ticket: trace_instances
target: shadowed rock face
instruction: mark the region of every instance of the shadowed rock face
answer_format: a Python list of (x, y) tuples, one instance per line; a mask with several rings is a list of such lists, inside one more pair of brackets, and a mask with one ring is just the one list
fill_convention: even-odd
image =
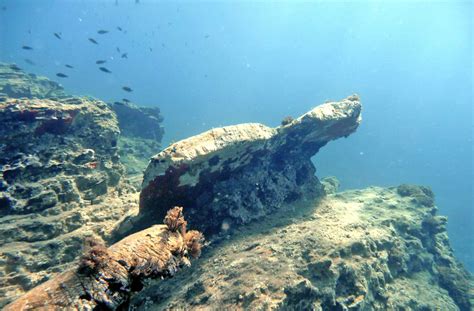
[(148, 225), (159, 221), (170, 207), (177, 205), (186, 206), (192, 225), (207, 233), (214, 233), (234, 225), (245, 223), (270, 213), (286, 203), (302, 199), (313, 199), (323, 195), (322, 187), (315, 174), (315, 169), (310, 159), (323, 146), (328, 142), (335, 139), (348, 136), (356, 130), (361, 120), (361, 107), (358, 96), (353, 95), (339, 102), (329, 102), (317, 107), (300, 117), (280, 127), (270, 128), (260, 124), (243, 124), (214, 129), (173, 144), (152, 158), (145, 172), (140, 199), (140, 211), (142, 225)]

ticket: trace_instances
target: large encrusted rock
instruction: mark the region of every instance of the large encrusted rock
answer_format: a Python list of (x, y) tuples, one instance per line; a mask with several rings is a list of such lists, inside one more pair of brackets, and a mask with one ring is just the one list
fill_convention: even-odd
[(0, 179), (3, 189), (1, 198), (0, 215), (15, 214), (23, 214), (41, 211), (54, 206), (59, 202), (77, 201), (81, 199), (90, 201), (107, 192), (107, 188), (118, 184), (123, 169), (117, 155), (117, 142), (119, 129), (114, 115), (103, 102), (79, 98), (72, 98), (59, 101), (41, 99), (8, 99), (0, 104), (0, 150), (2, 154), (0, 161), (2, 175)]
[(114, 114), (104, 102), (84, 98), (40, 99), (18, 99), (6, 98), (0, 104), (0, 295), (0, 306), (4, 303), (66, 268), (80, 252), (82, 240), (93, 232), (107, 239), (109, 229), (122, 217), (136, 199), (121, 182), (124, 170), (117, 153), (117, 142), (119, 134), (118, 122)]
[(0, 97), (20, 98), (24, 97), (29, 98), (41, 98), (64, 97), (66, 96), (63, 87), (59, 84), (44, 77), (38, 76), (34, 74), (29, 74), (21, 70), (18, 66), (11, 64), (0, 63)]
[(466, 310), (473, 310), (473, 278), (454, 257), (446, 232), (446, 217), (437, 216), (432, 192), (425, 187), (403, 185), (397, 188), (380, 188), (376, 187), (333, 194), (319, 201), (296, 202), (293, 213), (281, 210), (257, 222), (236, 228), (231, 235), (224, 234), (221, 239), (215, 239), (186, 275), (181, 275), (169, 282), (153, 284), (131, 302), (131, 309), (166, 310), (182, 309), (189, 310)]
[(207, 233), (214, 233), (223, 228), (237, 224), (245, 223), (271, 213), (285, 204), (303, 198), (313, 199), (322, 196), (323, 189), (315, 174), (315, 169), (310, 159), (323, 146), (331, 140), (347, 136), (356, 130), (360, 122), (361, 107), (358, 96), (354, 95), (339, 102), (328, 102), (277, 128), (270, 128), (261, 124), (243, 124), (214, 129), (173, 144), (152, 158), (145, 172), (140, 197), (140, 222), (145, 226), (161, 219), (169, 208), (176, 205), (186, 206), (189, 219), (193, 225)]

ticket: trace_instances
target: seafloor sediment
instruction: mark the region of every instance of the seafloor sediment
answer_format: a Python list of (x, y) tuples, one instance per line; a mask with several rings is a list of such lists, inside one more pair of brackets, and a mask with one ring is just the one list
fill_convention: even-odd
[[(176, 143), (160, 152), (159, 146), (163, 131), (159, 109), (142, 108), (128, 103), (106, 104), (93, 98), (68, 96), (60, 85), (45, 78), (26, 74), (16, 66), (0, 64), (0, 259), (0, 307), (50, 279), (52, 284), (77, 266), (83, 241), (89, 236), (99, 236), (109, 244), (127, 237), (115, 245), (145, 245), (150, 227), (161, 222), (167, 210), (175, 205), (182, 205), (191, 227), (203, 230), (209, 242), (200, 259), (187, 269), (180, 258), (187, 258), (188, 243), (181, 244), (169, 257), (171, 270), (162, 275), (162, 267), (155, 258), (142, 258), (144, 263), (113, 255), (113, 261), (95, 272), (115, 273), (110, 268), (119, 265), (168, 277), (174, 275), (178, 268), (185, 268), (172, 279), (143, 281), (138, 292), (129, 277), (135, 277), (133, 271), (121, 268), (120, 287), (114, 279), (105, 279), (103, 291), (83, 289), (73, 292), (59, 285), (55, 287), (61, 295), (54, 297), (56, 310), (68, 304), (60, 299), (65, 292), (81, 306), (91, 306), (93, 300), (115, 308), (145, 309), (322, 310), (472, 310), (473, 288), (472, 277), (453, 256), (446, 231), (446, 218), (437, 215), (433, 193), (426, 187), (403, 185), (392, 188), (371, 188), (337, 193), (338, 181), (334, 178), (319, 180), (314, 174), (315, 168), (310, 158), (329, 141), (352, 134), (359, 124), (361, 107), (357, 96), (323, 104), (295, 120), (287, 119), (280, 127), (270, 128), (260, 124), (245, 124), (215, 129)], [(45, 286), (35, 289), (36, 298), (44, 294)], [(138, 184), (147, 163), (140, 194)], [(102, 245), (96, 250), (101, 254), (109, 254)]]

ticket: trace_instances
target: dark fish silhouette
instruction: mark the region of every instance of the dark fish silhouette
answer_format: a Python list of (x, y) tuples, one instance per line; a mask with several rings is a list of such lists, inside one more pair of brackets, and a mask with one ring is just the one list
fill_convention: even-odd
[(130, 87), (126, 86), (123, 86), (122, 89), (127, 92), (133, 92), (133, 91)]
[(11, 64), (13, 65), (10, 65), (10, 67), (12, 70), (19, 71), (22, 69), (15, 64)]
[(120, 31), (122, 31), (122, 28), (119, 26), (115, 27)]
[(116, 49), (119, 54), (121, 52), (119, 47), (116, 48)]
[(127, 58), (128, 60), (128, 53), (123, 53), (121, 56), (121, 58)]
[(121, 99), (123, 100), (123, 102), (127, 103), (131, 103), (129, 102), (131, 101), (126, 98)]
[(25, 46), (27, 45), (23, 46), (22, 45), (22, 49), (27, 50), (33, 50), (33, 48), (29, 46)]
[(111, 73), (111, 71), (104, 67), (99, 67), (99, 71), (100, 70), (106, 73)]
[(61, 37), (61, 33), (54, 33), (54, 36), (59, 39), (63, 39)]
[(115, 105), (119, 105), (123, 106), (123, 103), (121, 102), (116, 102), (118, 101), (114, 102)]
[(204, 36), (206, 39), (210, 37), (210, 36), (211, 35), (207, 34)]
[(68, 64), (65, 64), (65, 67), (73, 69), (71, 68), (75, 68), (74, 67)]
[(102, 64), (106, 63), (106, 60), (98, 60), (97, 59), (96, 64)]
[(92, 38), (88, 38), (89, 41), (95, 44), (98, 44), (98, 42)]
[(151, 53), (153, 51), (154, 50), (150, 47), (149, 49)]
[(105, 34), (109, 32), (110, 31), (104, 30), (100, 30), (96, 32), (99, 34)]
[(25, 62), (31, 65), (36, 65), (32, 60), (25, 58), (27, 59), (24, 59)]
[(62, 73), (57, 73), (56, 76), (63, 78), (67, 78), (68, 76)]

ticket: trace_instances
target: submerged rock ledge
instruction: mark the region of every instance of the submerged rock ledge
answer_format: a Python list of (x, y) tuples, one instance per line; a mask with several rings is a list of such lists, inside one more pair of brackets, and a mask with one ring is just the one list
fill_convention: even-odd
[(300, 199), (314, 199), (323, 195), (323, 188), (315, 175), (315, 169), (310, 159), (322, 147), (331, 140), (348, 136), (356, 130), (361, 120), (361, 106), (357, 94), (338, 102), (329, 102), (317, 107), (300, 117), (280, 127), (272, 128), (256, 123), (241, 124), (214, 129), (173, 144), (152, 158), (145, 172), (140, 197), (140, 218), (141, 226), (147, 226), (162, 218), (169, 208), (176, 205), (186, 206), (191, 224), (207, 233), (215, 233), (226, 227), (245, 223), (271, 213), (285, 204)]
[(233, 235), (220, 240), (216, 240), (203, 252), (203, 256), (186, 272), (166, 282), (152, 282), (147, 289), (132, 299), (131, 306), (138, 310), (360, 310), (473, 310), (473, 278), (456, 260), (450, 247), (446, 229), (446, 217), (438, 216), (432, 193), (428, 188), (408, 185), (391, 188), (375, 187), (332, 194), (318, 201), (296, 202), (290, 212), (281, 210), (260, 220), (236, 229)]

